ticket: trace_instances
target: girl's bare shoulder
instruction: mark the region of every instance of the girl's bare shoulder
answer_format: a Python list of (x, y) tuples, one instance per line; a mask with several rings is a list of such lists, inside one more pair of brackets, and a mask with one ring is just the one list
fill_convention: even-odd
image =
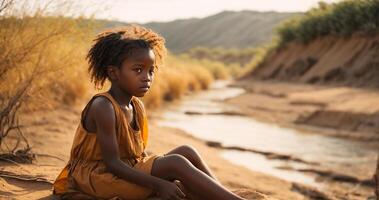
[(115, 112), (112, 104), (109, 99), (103, 96), (99, 96), (95, 97), (90, 105), (89, 104), (88, 112), (87, 112), (89, 117), (94, 119), (95, 117), (96, 116), (101, 115), (104, 117), (112, 118), (115, 114)]

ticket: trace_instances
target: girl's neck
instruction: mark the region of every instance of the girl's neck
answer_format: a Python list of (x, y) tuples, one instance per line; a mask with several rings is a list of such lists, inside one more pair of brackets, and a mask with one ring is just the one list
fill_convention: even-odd
[(120, 89), (119, 87), (112, 85), (110, 89), (107, 92), (111, 94), (112, 96), (118, 103), (121, 107), (127, 107), (125, 108), (129, 109), (131, 108), (130, 103), (131, 103), (132, 95), (129, 94)]

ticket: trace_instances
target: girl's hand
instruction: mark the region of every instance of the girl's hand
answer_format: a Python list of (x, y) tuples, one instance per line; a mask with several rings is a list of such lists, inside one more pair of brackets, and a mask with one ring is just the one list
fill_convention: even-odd
[(164, 180), (159, 184), (158, 189), (158, 191), (157, 191), (160, 198), (161, 198), (164, 200), (181, 200), (185, 198), (186, 196), (176, 184), (165, 180)]

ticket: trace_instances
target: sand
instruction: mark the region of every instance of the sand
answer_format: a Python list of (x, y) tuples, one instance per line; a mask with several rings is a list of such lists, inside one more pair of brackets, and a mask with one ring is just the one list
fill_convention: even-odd
[[(0, 176), (0, 199), (53, 199), (57, 198), (52, 195), (51, 184), (65, 164), (68, 159), (74, 133), (79, 121), (80, 112), (83, 105), (79, 105), (75, 107), (64, 106), (54, 110), (29, 113), (20, 120), (25, 124), (30, 126), (24, 129), (26, 137), (29, 139), (33, 152), (36, 153), (36, 160), (31, 164), (19, 164), (2, 161), (0, 161), (0, 168), (2, 179)], [(247, 199), (304, 199), (305, 197), (296, 191), (292, 191), (295, 187), (292, 183), (267, 175), (258, 172), (254, 172), (246, 168), (233, 164), (219, 156), (220, 150), (215, 149), (207, 146), (204, 141), (193, 137), (181, 130), (165, 127), (160, 127), (155, 123), (153, 117), (150, 120), (150, 140), (147, 151), (162, 154), (180, 145), (190, 145), (196, 148), (210, 166), (222, 184), (236, 193)], [(18, 180), (21, 178), (25, 180)]]

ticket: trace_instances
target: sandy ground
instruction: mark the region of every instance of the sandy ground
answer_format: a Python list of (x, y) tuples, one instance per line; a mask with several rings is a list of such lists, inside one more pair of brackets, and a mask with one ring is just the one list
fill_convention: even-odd
[[(32, 151), (36, 154), (36, 160), (31, 164), (20, 164), (0, 161), (0, 171), (3, 175), (0, 179), (0, 199), (53, 199), (57, 198), (52, 195), (51, 184), (69, 158), (69, 154), (74, 133), (79, 121), (80, 113), (83, 105), (74, 108), (64, 106), (55, 110), (28, 114), (21, 119), (22, 123), (29, 126), (24, 131), (32, 147)], [(295, 191), (298, 186), (274, 177), (257, 172), (254, 172), (246, 168), (232, 164), (219, 156), (219, 150), (208, 147), (203, 141), (189, 135), (181, 130), (165, 127), (161, 127), (157, 126), (153, 119), (150, 119), (150, 143), (147, 150), (158, 154), (162, 154), (180, 145), (190, 145), (196, 148), (207, 162), (215, 173), (219, 180), (228, 188), (247, 199), (266, 199), (258, 193), (264, 194), (269, 199), (309, 199)], [(19, 180), (20, 174), (24, 180)], [(11, 177), (17, 175), (18, 179)]]

